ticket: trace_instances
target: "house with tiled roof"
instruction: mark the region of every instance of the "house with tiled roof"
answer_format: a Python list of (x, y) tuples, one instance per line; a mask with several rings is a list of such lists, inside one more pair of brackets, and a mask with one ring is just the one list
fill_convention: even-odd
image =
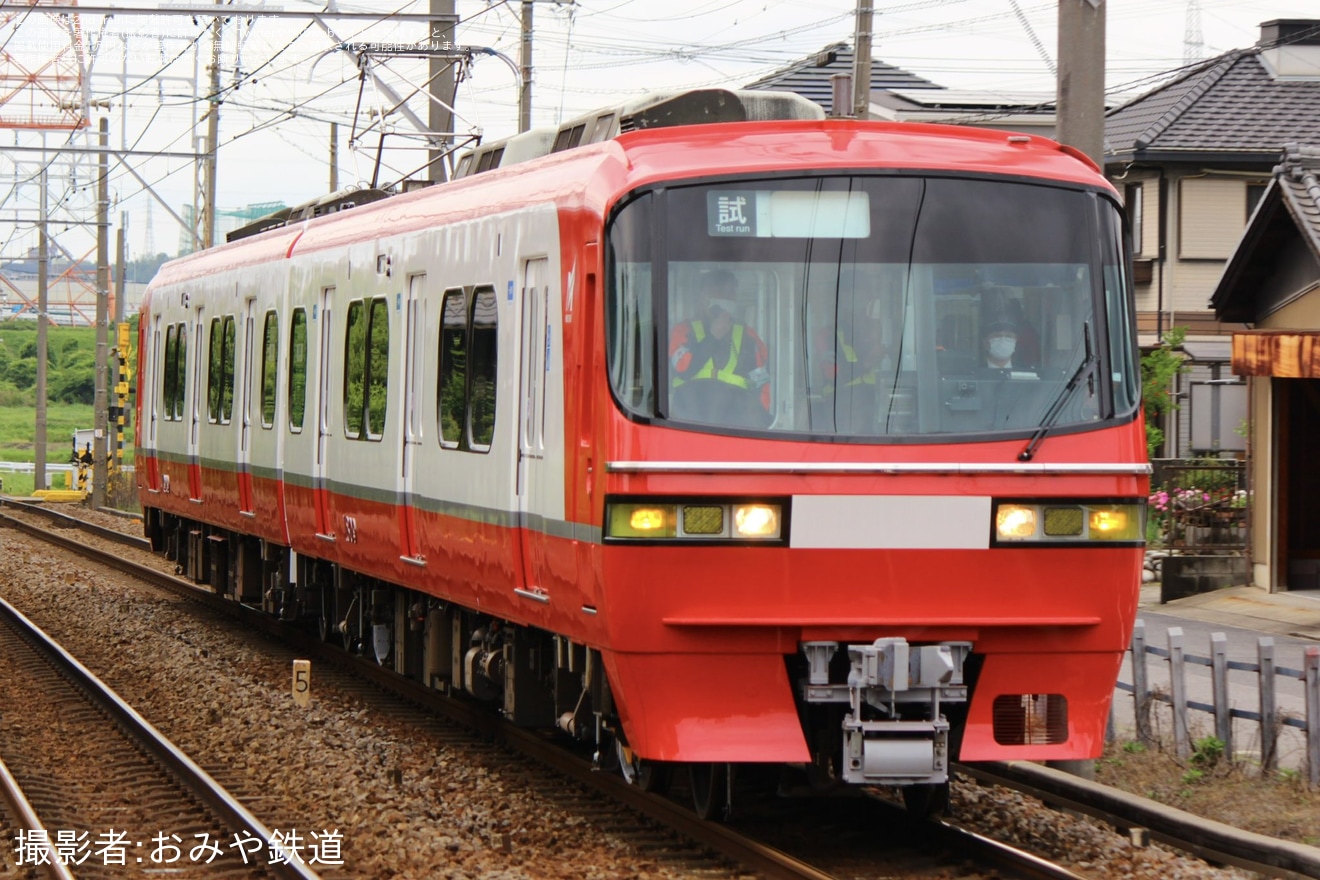
[[(1183, 403), (1165, 427), (1168, 457), (1245, 448), (1239, 432), (1222, 427), (1245, 420), (1246, 392), (1219, 384), (1231, 378), (1228, 371), (1230, 326), (1225, 326), (1210, 308), (1209, 299), (1271, 179), (1272, 170), (1287, 142), (1320, 142), (1320, 20), (1274, 20), (1261, 25), (1261, 40), (1252, 48), (1232, 51), (1186, 70), (1164, 84), (1106, 114), (1105, 173), (1124, 196), (1133, 232), (1138, 329), (1145, 344), (1155, 343), (1172, 326), (1188, 328), (1188, 352), (1195, 354), (1195, 370), (1180, 379)], [(1207, 398), (1218, 412), (1240, 412), (1240, 416), (1201, 418), (1190, 404), (1197, 383), (1214, 383)], [(1198, 424), (1211, 428), (1193, 437)]]
[(1320, 589), (1320, 458), (1314, 451), (1320, 447), (1320, 140), (1311, 145), (1288, 144), (1209, 302), (1217, 318), (1235, 327), (1232, 337), (1232, 373), (1246, 377), (1249, 394), (1250, 484), (1253, 488), (1251, 543), (1249, 547), (1253, 584), (1272, 590)]
[[(940, 123), (1003, 129), (1053, 137), (1055, 129), (1055, 93), (1038, 93), (950, 89), (877, 59), (872, 60), (868, 118), (891, 121)], [(833, 112), (832, 77), (837, 74), (852, 75), (855, 52), (847, 42), (832, 44), (769, 75), (747, 84), (742, 88), (791, 91), (817, 103), (828, 112)]]
[[(819, 52), (799, 60), (766, 76), (746, 84), (745, 89), (790, 91), (810, 99), (831, 113), (833, 100), (831, 78), (835, 74), (853, 75), (855, 51), (848, 43), (838, 42), (825, 47)], [(905, 89), (918, 90), (941, 88), (937, 84), (902, 69), (873, 59), (871, 71), (871, 90)]]

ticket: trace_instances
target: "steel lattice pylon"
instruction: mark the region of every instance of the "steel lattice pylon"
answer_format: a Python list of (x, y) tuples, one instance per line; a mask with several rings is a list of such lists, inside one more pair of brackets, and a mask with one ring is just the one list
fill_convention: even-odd
[(47, 130), (76, 130), (89, 125), (89, 108), (85, 88), (85, 56), (76, 0), (12, 0), (0, 9), (0, 128)]

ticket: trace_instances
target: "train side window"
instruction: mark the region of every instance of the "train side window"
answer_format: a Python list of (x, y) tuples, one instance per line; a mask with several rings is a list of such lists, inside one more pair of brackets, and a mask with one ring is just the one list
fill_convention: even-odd
[(446, 290), (442, 300), (438, 384), (438, 426), (441, 446), (458, 449), (466, 421), (468, 348), (467, 341), (467, 316), (465, 292), (461, 289)]
[(178, 323), (176, 360), (174, 369), (176, 377), (174, 403), (174, 420), (179, 421), (183, 420), (185, 405), (187, 366), (187, 352), (188, 344), (186, 323)]
[(178, 381), (178, 366), (177, 362), (178, 342), (178, 325), (170, 325), (166, 331), (162, 392), (164, 414), (165, 420), (176, 420), (174, 403)]
[(471, 447), (478, 451), (488, 451), (493, 440), (496, 414), (498, 334), (497, 317), (497, 300), (493, 287), (477, 288), (473, 297), (470, 368), (472, 376), (469, 412)]
[(228, 420), (224, 418), (225, 358), (225, 320), (218, 316), (211, 320), (209, 334), (207, 401), (207, 418), (209, 423), (220, 423)]
[(389, 341), (388, 306), (383, 297), (369, 301), (359, 300), (349, 303), (345, 355), (344, 396), (346, 437), (357, 439), (381, 439), (384, 430), (386, 411)]
[(275, 418), (277, 389), (278, 316), (273, 309), (266, 313), (264, 323), (262, 373), (261, 410), (261, 422), (264, 429), (273, 428)]
[(221, 390), (220, 395), (220, 422), (226, 424), (231, 421), (233, 412), (236, 333), (236, 322), (234, 316), (225, 316), (223, 323)]
[(208, 422), (226, 424), (232, 419), (233, 393), (234, 349), (236, 327), (233, 316), (213, 318), (210, 325), (208, 379)]
[(365, 387), (367, 327), (367, 318), (363, 299), (349, 303), (347, 315), (345, 351), (344, 394), (344, 419), (346, 436), (355, 439), (362, 439)]
[(302, 432), (305, 408), (307, 370), (307, 321), (305, 308), (300, 307), (293, 311), (290, 329), (290, 357), (288, 398), (289, 402), (289, 426), (292, 433)]
[(368, 349), (366, 361), (365, 394), (365, 405), (367, 425), (367, 436), (371, 439), (379, 439), (383, 436), (386, 420), (388, 393), (387, 387), (390, 339), (389, 316), (387, 299), (377, 298), (371, 302), (368, 333)]
[(208, 381), (207, 390), (207, 414), (209, 423), (217, 423), (219, 416), (221, 362), (222, 350), (222, 326), (219, 316), (211, 320), (209, 339)]

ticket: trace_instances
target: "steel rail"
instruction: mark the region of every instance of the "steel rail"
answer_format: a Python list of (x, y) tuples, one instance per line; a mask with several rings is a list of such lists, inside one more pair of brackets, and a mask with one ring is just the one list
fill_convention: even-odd
[(57, 523), (64, 527), (84, 531), (97, 537), (140, 549), (146, 551), (150, 551), (150, 544), (145, 537), (128, 534), (75, 517), (46, 505), (27, 502), (13, 498), (0, 496), (0, 507), (8, 506), (16, 510), (37, 515)]
[(1268, 876), (1297, 880), (1320, 877), (1320, 848), (1246, 831), (1038, 764), (1016, 761), (956, 766), (957, 772), (982, 782), (1003, 785), (1050, 804), (1089, 815), (1127, 833), (1148, 833), (1150, 838), (1213, 863), (1231, 865)]
[[(0, 760), (0, 792), (10, 812), (26, 830), (44, 832), (45, 828), (18, 783), (2, 760)], [(48, 858), (38, 866), (51, 880), (74, 880), (74, 876), (64, 864), (60, 862), (54, 844), (50, 842), (48, 836), (43, 845)]]
[[(185, 786), (234, 829), (239, 829), (260, 840), (265, 852), (281, 850), (270, 830), (215, 780), (97, 677), (12, 605), (0, 597), (0, 614), (77, 685), (84, 689), (94, 703), (148, 750), (151, 755), (179, 778)], [(267, 864), (267, 869), (276, 876), (301, 880), (318, 880), (318, 874), (296, 860)]]

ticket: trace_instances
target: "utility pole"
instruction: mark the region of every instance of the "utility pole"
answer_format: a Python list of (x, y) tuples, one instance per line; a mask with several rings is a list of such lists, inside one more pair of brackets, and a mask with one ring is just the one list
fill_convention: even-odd
[(126, 233), (128, 222), (128, 215), (127, 211), (121, 211), (121, 221), (116, 233), (116, 260), (114, 310), (113, 319), (116, 324), (123, 322), (126, 309), (125, 296), (127, 251), (126, 246)]
[(861, 119), (867, 119), (869, 114), (872, 62), (872, 42), (873, 0), (857, 0), (854, 51), (853, 84), (854, 88), (853, 101), (853, 115)]
[[(207, 113), (207, 129), (202, 168), (201, 204), (199, 221), (201, 226), (201, 245), (203, 249), (214, 246), (216, 211), (215, 202), (217, 185), (216, 174), (219, 128), (220, 88), (223, 18), (217, 14), (212, 22), (212, 54), (209, 83), (209, 107)], [(215, 0), (217, 7), (223, 0)]]
[(35, 432), (34, 491), (44, 490), (48, 487), (46, 473), (47, 432), (47, 367), (48, 333), (47, 322), (49, 245), (47, 236), (48, 204), (48, 189), (47, 168), (44, 162), (40, 174), (40, 205), (38, 258), (37, 366)]
[(533, 0), (522, 0), (521, 17), (521, 38), (519, 63), (522, 80), (519, 101), (519, 132), (527, 132), (531, 126), (532, 80), (532, 62)]
[[(434, 50), (428, 61), (428, 91), (430, 96), (428, 119), (428, 128), (439, 148), (430, 150), (428, 158), (428, 181), (441, 182), (447, 179), (447, 169), (443, 158), (450, 143), (449, 135), (454, 127), (452, 108), (455, 100), (455, 62)], [(455, 0), (430, 0), (430, 10), (437, 18), (430, 24), (428, 41), (435, 50), (437, 44), (449, 52), (455, 44)]]
[(1059, 0), (1058, 31), (1057, 125), (1056, 129), (1057, 141), (1078, 148), (1103, 169), (1104, 150), (1105, 0)]
[(97, 210), (97, 259), (96, 338), (92, 491), (92, 509), (104, 508), (106, 502), (108, 405), (107, 400), (109, 264), (108, 119), (102, 116), (99, 127), (99, 164)]
[(338, 124), (331, 121), (330, 126), (329, 165), (329, 193), (338, 192)]

